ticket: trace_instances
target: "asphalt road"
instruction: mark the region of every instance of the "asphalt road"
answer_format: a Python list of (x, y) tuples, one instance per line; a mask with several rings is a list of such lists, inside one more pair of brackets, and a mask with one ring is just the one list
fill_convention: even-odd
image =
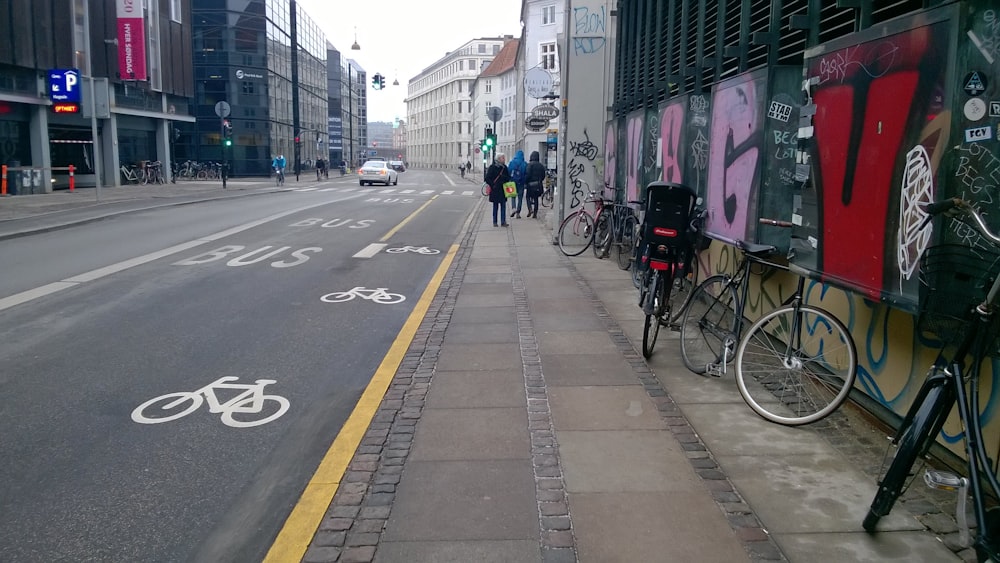
[[(393, 194), (362, 193), (354, 181), (332, 179), (312, 191), (294, 191), (150, 210), (63, 230), (4, 241), (0, 248), (3, 276), (0, 299), (9, 298), (0, 315), (0, 428), (0, 561), (257, 561), (263, 557), (306, 484), (480, 198), (440, 192), (456, 189), (435, 172), (407, 171)], [(396, 303), (382, 303), (346, 293), (355, 288), (382, 288), (405, 299)], [(426, 248), (439, 253), (385, 252), (402, 247)], [(244, 388), (210, 387), (225, 376)], [(168, 394), (173, 396), (138, 410), (141, 405)]]

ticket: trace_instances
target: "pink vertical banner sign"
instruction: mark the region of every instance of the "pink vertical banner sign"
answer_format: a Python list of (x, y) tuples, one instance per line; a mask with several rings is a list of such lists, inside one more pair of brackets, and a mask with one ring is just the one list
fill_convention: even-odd
[(119, 71), (122, 79), (143, 81), (147, 80), (146, 49), (143, 10), (143, 0), (116, 0)]

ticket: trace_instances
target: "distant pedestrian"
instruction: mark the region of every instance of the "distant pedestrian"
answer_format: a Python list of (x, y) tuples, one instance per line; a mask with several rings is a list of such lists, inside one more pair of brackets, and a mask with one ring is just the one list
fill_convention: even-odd
[(471, 172), (472, 170), (472, 165), (471, 161), (467, 161), (465, 167), (466, 165), (466, 170), (467, 172)]
[(466, 169), (464, 164), (459, 164), (458, 168), (459, 168), (462, 179), (463, 178), (465, 177)]
[(530, 156), (525, 180), (528, 212), (527, 218), (533, 217), (537, 218), (539, 199), (543, 192), (546, 173), (545, 167), (540, 162), (540, 156), (538, 151), (533, 151)]
[(512, 207), (511, 216), (519, 218), (523, 203), (525, 187), (525, 179), (527, 168), (527, 164), (524, 159), (523, 151), (519, 150), (515, 154), (514, 158), (509, 162), (508, 169), (512, 180), (516, 185), (517, 193), (516, 197), (511, 198)]
[(506, 210), (506, 196), (503, 190), (503, 184), (511, 179), (507, 169), (506, 162), (506, 156), (502, 153), (498, 153), (496, 157), (495, 161), (487, 170), (484, 177), (486, 183), (490, 186), (489, 199), (493, 205), (492, 218), (494, 227), (498, 227), (498, 210), (499, 212), (500, 226), (507, 227)]

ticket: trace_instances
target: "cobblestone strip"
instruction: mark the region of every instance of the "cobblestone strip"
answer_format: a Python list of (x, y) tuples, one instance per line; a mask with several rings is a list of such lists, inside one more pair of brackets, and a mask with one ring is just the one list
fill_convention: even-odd
[(788, 561), (784, 555), (748, 505), (719, 466), (699, 436), (658, 380), (641, 355), (633, 346), (621, 327), (576, 268), (572, 261), (559, 253), (561, 263), (567, 267), (585, 297), (589, 299), (612, 339), (658, 409), (662, 418), (685, 451), (691, 465), (709, 490), (753, 561)]
[(470, 258), (477, 226), (483, 214), (483, 198), (472, 211), (479, 218), (470, 222), (455, 258), (416, 333), (374, 417), (345, 473), (337, 492), (302, 561), (306, 563), (367, 563), (373, 561), (387, 521), (410, 449), (416, 424), (420, 418), (432, 377)]
[(553, 426), (549, 401), (540, 356), (538, 342), (528, 304), (525, 282), (518, 258), (514, 229), (508, 229), (508, 240), (510, 248), (514, 299), (528, 410), (528, 421), (540, 532), (541, 559), (543, 563), (560, 563), (577, 561), (576, 543), (563, 473)]

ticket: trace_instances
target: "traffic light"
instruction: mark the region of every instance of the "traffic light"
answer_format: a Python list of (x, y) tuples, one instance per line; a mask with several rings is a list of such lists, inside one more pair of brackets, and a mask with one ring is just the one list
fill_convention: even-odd
[(232, 138), (233, 128), (231, 123), (228, 119), (223, 121), (223, 144), (227, 147), (232, 146)]
[(385, 89), (385, 78), (382, 74), (378, 74), (379, 88), (380, 90)]
[(488, 148), (486, 139), (481, 139), (480, 142), (480, 148), (481, 150), (484, 154), (488, 152)]
[(372, 85), (373, 89), (378, 90), (382, 89), (382, 84), (381, 75), (377, 74), (375, 74), (372, 78)]
[(484, 142), (484, 150), (489, 150), (493, 148), (496, 144), (496, 140), (495, 135), (488, 135)]

